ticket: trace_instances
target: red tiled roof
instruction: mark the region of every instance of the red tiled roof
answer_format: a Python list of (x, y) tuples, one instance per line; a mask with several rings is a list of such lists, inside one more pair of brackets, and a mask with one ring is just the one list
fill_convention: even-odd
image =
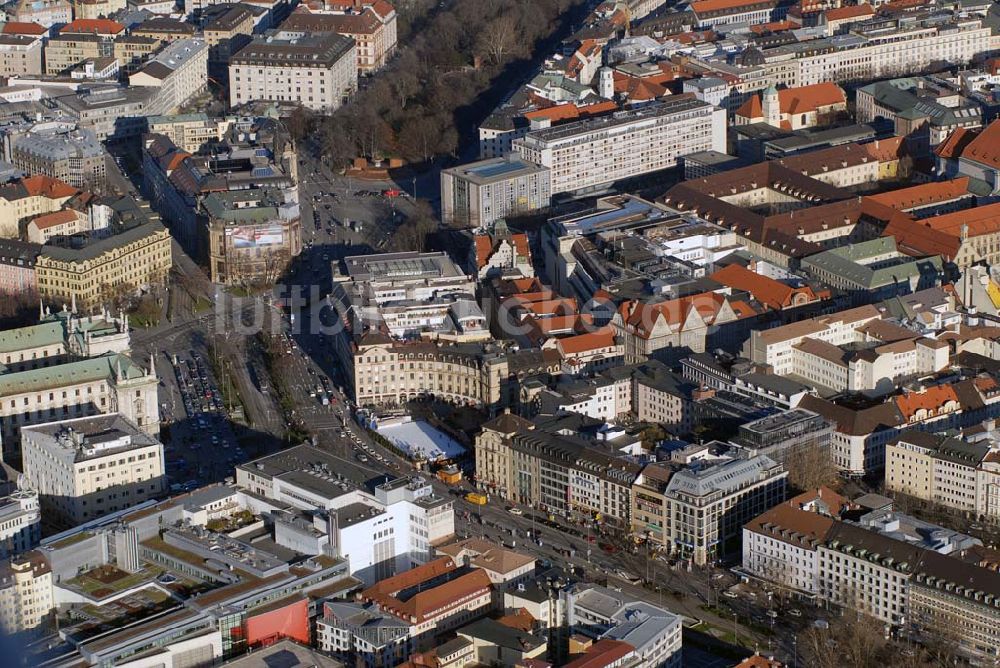
[(828, 22), (873, 16), (875, 13), (874, 9), (868, 4), (853, 5), (844, 6), (827, 10), (824, 14)]
[(934, 153), (938, 156), (944, 159), (958, 159), (966, 148), (978, 135), (980, 131), (966, 128), (956, 128), (946, 139), (946, 140), (934, 148)]
[(920, 222), (938, 231), (957, 237), (961, 237), (964, 231), (968, 237), (975, 237), (1000, 231), (1000, 202), (954, 212), (937, 216), (932, 216)]
[(903, 210), (956, 199), (968, 194), (969, 177), (964, 176), (940, 182), (931, 182), (869, 196), (870, 200), (897, 210)]
[[(846, 97), (842, 89), (834, 83), (827, 82), (794, 88), (788, 88), (778, 91), (779, 101), (779, 106), (781, 113), (791, 115), (812, 112), (824, 107), (846, 104)], [(736, 113), (740, 116), (751, 119), (763, 116), (762, 106), (759, 95), (752, 95), (740, 108)]]
[(755, 25), (749, 26), (752, 33), (759, 34), (777, 33), (799, 28), (801, 24), (792, 21), (785, 20)]
[[(477, 268), (481, 269), (488, 263), (489, 259), (502, 239), (495, 240), (488, 234), (479, 234), (474, 237), (475, 244)], [(517, 255), (530, 261), (530, 252), (529, 241), (526, 234), (522, 233), (511, 234), (509, 240), (513, 245)]]
[(575, 355), (615, 346), (614, 332), (609, 326), (597, 331), (558, 339), (556, 345), (563, 356)]
[(115, 35), (124, 31), (126, 26), (115, 21), (107, 19), (77, 19), (63, 26), (60, 30), (60, 34), (79, 34), (81, 33)]
[(736, 115), (750, 120), (763, 117), (763, 111), (760, 96), (754, 94), (749, 97), (739, 108), (736, 112)]
[(474, 569), (439, 585), (430, 587), (413, 594), (405, 602), (395, 597), (400, 591), (411, 588), (457, 570), (453, 560), (448, 557), (442, 557), (381, 581), (362, 592), (362, 598), (376, 602), (386, 611), (408, 621), (413, 619), (420, 623), (431, 617), (448, 614), (450, 606), (478, 592), (489, 592), (491, 585), (489, 577), (483, 569)]
[(810, 288), (794, 288), (762, 275), (756, 273), (738, 264), (732, 264), (710, 275), (711, 279), (730, 287), (748, 292), (758, 301), (775, 310), (780, 310), (794, 305), (796, 293), (805, 295), (805, 300), (798, 300), (802, 303), (815, 301), (816, 297)]
[(21, 182), (29, 196), (42, 196), (54, 199), (73, 196), (79, 192), (79, 190), (60, 180), (44, 175), (36, 175), (25, 178)]
[(43, 35), (48, 31), (45, 27), (33, 22), (8, 22), (3, 25), (2, 34), (39, 35)]
[(822, 82), (813, 85), (784, 89), (779, 91), (779, 100), (780, 108), (783, 113), (796, 114), (814, 111), (820, 108), (841, 104), (846, 104), (846, 97), (843, 90), (833, 82)]
[(657, 81), (660, 77), (653, 76), (649, 77), (635, 77), (615, 71), (613, 76), (614, 82), (614, 89), (616, 93), (624, 94), (629, 101), (644, 101), (653, 100), (666, 95), (668, 91), (665, 86)]
[(618, 105), (610, 100), (590, 105), (578, 105), (571, 103), (554, 105), (543, 109), (532, 110), (524, 113), (524, 118), (535, 119), (547, 118), (554, 122), (559, 121), (574, 120), (613, 112), (618, 109)]
[(922, 392), (912, 392), (897, 396), (894, 400), (900, 412), (906, 420), (910, 421), (917, 412), (922, 409), (931, 412), (935, 412), (949, 402), (960, 403), (954, 388), (951, 384), (945, 384), (930, 387)]
[(584, 654), (564, 664), (564, 668), (604, 668), (618, 663), (636, 649), (631, 645), (623, 641), (607, 639), (602, 639), (591, 645)]
[(993, 121), (990, 125), (983, 129), (978, 134), (965, 148), (960, 157), (984, 164), (996, 169), (1000, 169), (1000, 121)]
[(33, 225), (40, 230), (47, 229), (51, 227), (76, 221), (77, 217), (76, 212), (66, 209), (45, 214), (38, 216), (31, 220), (29, 224)]
[(960, 238), (932, 228), (927, 220), (916, 222), (913, 217), (907, 214), (900, 213), (892, 217), (884, 232), (883, 236), (891, 236), (895, 238), (898, 250), (912, 256), (925, 256), (940, 255), (947, 260), (953, 260), (957, 255), (961, 242)]
[(745, 529), (759, 534), (777, 536), (781, 541), (812, 548), (816, 541), (822, 541), (833, 527), (834, 521), (831, 517), (802, 509), (790, 501), (778, 505), (756, 517), (745, 525)]

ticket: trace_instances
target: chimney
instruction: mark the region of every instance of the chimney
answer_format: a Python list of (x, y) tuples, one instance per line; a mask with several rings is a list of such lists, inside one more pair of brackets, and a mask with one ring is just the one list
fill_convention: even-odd
[(715, 389), (706, 386), (702, 386), (692, 391), (692, 399), (697, 402), (703, 401), (711, 398), (715, 396)]

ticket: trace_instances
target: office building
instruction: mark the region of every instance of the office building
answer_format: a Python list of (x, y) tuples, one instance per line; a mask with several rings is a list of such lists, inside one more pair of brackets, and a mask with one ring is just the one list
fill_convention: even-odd
[(7, 77), (25, 77), (38, 76), (43, 73), (42, 59), (44, 47), (43, 35), (19, 34), (0, 34), (0, 75)]
[(363, 75), (372, 73), (383, 67), (395, 52), (397, 39), (396, 12), (390, 3), (383, 1), (377, 2), (324, 3), (322, 11), (307, 10), (303, 6), (293, 12), (280, 26), (281, 32), (309, 34), (335, 33), (349, 37), (355, 40), (358, 72)]
[(448, 225), (475, 228), (486, 227), (502, 218), (531, 212), (549, 207), (551, 195), (548, 169), (510, 156), (480, 161), (441, 171), (442, 219)]
[(35, 632), (50, 619), (54, 604), (52, 572), (47, 562), (37, 550), (0, 562), (0, 629), (10, 637), (17, 637), (21, 634)]
[(993, 516), (998, 513), (995, 484), (987, 459), (994, 461), (997, 457), (989, 442), (976, 442), (919, 431), (906, 431), (886, 444), (885, 489), (978, 516)]
[(30, 489), (21, 488), (0, 500), (0, 559), (6, 559), (23, 553), (35, 547), (41, 539), (41, 520), (38, 493)]
[(425, 564), (381, 581), (361, 592), (360, 600), (375, 604), (378, 609), (408, 624), (409, 634), (418, 650), (430, 647), (436, 636), (452, 631), (484, 614), (492, 606), (492, 588), (488, 575), (481, 569), (456, 565), (450, 557), (441, 557)]
[(788, 473), (782, 465), (766, 455), (730, 454), (717, 444), (703, 446), (689, 446), (691, 459), (680, 466), (668, 467), (658, 464), (649, 464), (642, 470), (633, 487), (637, 515), (632, 524), (632, 530), (677, 555), (701, 565), (715, 562), (735, 550), (744, 523), (784, 500)]
[(818, 414), (801, 409), (791, 409), (740, 425), (738, 435), (733, 439), (733, 443), (759, 454), (764, 454), (780, 462), (786, 462), (789, 456), (802, 452), (818, 450), (829, 454), (834, 425)]
[(139, 69), (129, 76), (129, 85), (157, 88), (157, 96), (160, 107), (168, 114), (176, 111), (207, 86), (208, 45), (204, 40), (196, 38), (186, 38), (172, 41), (161, 51), (152, 57)]
[(44, 246), (36, 262), (37, 287), (40, 295), (50, 301), (76, 301), (82, 308), (94, 308), (107, 298), (107, 286), (130, 286), (134, 290), (164, 285), (172, 265), (171, 234), (159, 221), (155, 219), (127, 229), (117, 234), (91, 241), (82, 247), (49, 245)]
[[(841, 520), (839, 509), (823, 509), (800, 505), (793, 500), (756, 518), (744, 531), (743, 571), (748, 575), (788, 590), (790, 594), (860, 612), (876, 619), (901, 635), (917, 641), (940, 637), (942, 628), (953, 634), (957, 652), (969, 661), (996, 660), (1000, 637), (1000, 603), (1000, 577), (992, 566), (998, 560), (995, 550), (973, 544), (959, 550), (934, 542), (943, 528), (922, 524), (916, 536), (899, 532), (900, 522), (890, 517), (888, 524), (870, 524)], [(882, 510), (868, 515), (885, 515)]]
[(27, 174), (48, 176), (74, 187), (84, 189), (102, 189), (106, 181), (106, 162), (109, 156), (92, 130), (70, 122), (53, 121), (34, 124), (23, 132), (9, 133), (4, 136), (5, 150), (14, 165)]
[(112, 413), (107, 415), (79, 418), (24, 427), (21, 432), (21, 448), (25, 475), (32, 487), (37, 490), (45, 524), (50, 528), (68, 528), (162, 495), (166, 490), (163, 445), (121, 414)]
[[(475, 281), (467, 275), (444, 253), (407, 252), (348, 257), (343, 260), (343, 269), (334, 276), (333, 298), (348, 327), (333, 341), (357, 401), (363, 403), (381, 403), (425, 392), (460, 401), (483, 401), (480, 353), (476, 346), (440, 346), (433, 342), (476, 343), (490, 340), (485, 317), (475, 300)], [(405, 373), (386, 373), (391, 363)]]
[(213, 76), (219, 75), (228, 76), (228, 67), (231, 57), (251, 41), (256, 22), (256, 17), (250, 6), (242, 4), (234, 4), (226, 7), (224, 11), (213, 17), (203, 28), (203, 37), (209, 47), (208, 66)]
[(276, 515), (276, 540), (309, 554), (329, 554), (347, 560), (351, 574), (368, 585), (433, 559), (432, 547), (450, 540), (455, 536), (453, 502), (434, 493), (432, 486), (423, 479), (396, 478), (379, 485), (369, 492), (339, 472), (338, 460), (311, 446), (299, 446), (294, 448), (238, 466), (236, 470), (236, 483), (243, 489), (267, 499), (290, 504), (291, 510)]
[[(597, 641), (615, 641), (633, 649), (634, 654), (629, 653), (635, 661), (627, 664), (645, 668), (678, 668), (681, 664), (681, 618), (669, 611), (604, 587), (581, 583), (570, 587), (561, 593), (565, 615), (565, 623), (572, 631)], [(577, 664), (582, 667), (592, 664), (585, 662)]]
[(279, 36), (257, 37), (229, 59), (230, 106), (236, 107), (258, 100), (297, 103), (311, 110), (327, 112), (337, 109), (357, 88), (356, 44), (351, 38), (331, 35), (309, 35), (297, 38)]
[(221, 144), (233, 123), (233, 117), (208, 117), (205, 113), (197, 113), (170, 115), (166, 116), (162, 115), (147, 117), (148, 130), (149, 134), (158, 134), (167, 137), (179, 150), (194, 154), (198, 153), (207, 144)]
[(707, 150), (726, 151), (726, 120), (725, 111), (698, 100), (684, 97), (676, 100), (669, 99), (612, 115), (531, 131), (524, 137), (513, 142), (513, 149), (521, 159), (549, 169), (551, 194), (593, 190), (627, 178), (675, 167), (681, 156)]

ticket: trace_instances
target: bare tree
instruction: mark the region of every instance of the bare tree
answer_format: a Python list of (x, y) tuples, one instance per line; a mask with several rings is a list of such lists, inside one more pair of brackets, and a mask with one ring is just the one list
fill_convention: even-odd
[(798, 490), (813, 490), (823, 486), (837, 487), (839, 483), (839, 473), (831, 458), (829, 448), (816, 446), (793, 449), (786, 457), (784, 463), (789, 473), (789, 483)]
[(500, 66), (514, 48), (518, 38), (517, 23), (516, 19), (508, 14), (502, 14), (491, 21), (481, 34), (481, 51), (494, 66)]

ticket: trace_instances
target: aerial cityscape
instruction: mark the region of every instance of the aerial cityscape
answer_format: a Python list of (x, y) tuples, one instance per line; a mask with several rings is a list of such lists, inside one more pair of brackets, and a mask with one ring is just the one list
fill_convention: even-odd
[(0, 659), (2, 668), (928, 668), (1000, 666), (1000, 2), (965, 0), (6, 0), (0, 7)]

